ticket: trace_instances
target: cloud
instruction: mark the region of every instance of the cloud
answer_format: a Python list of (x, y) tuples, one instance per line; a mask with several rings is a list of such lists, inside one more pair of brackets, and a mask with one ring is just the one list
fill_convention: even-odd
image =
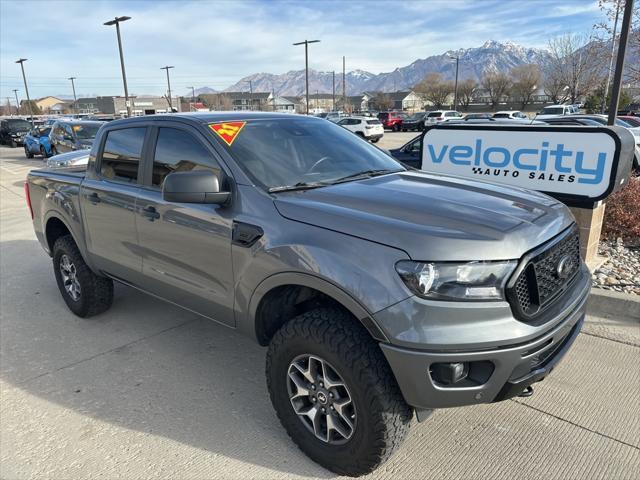
[[(543, 46), (549, 37), (569, 28), (573, 31), (589, 31), (598, 13), (596, 3), (582, 0), (566, 0), (560, 5), (549, 0), (475, 1), (463, 0), (399, 2), (385, 1), (207, 1), (53, 1), (45, 2), (0, 2), (0, 89), (3, 97), (14, 88), (23, 89), (19, 69), (13, 62), (19, 57), (28, 57), (26, 67), (32, 96), (70, 93), (69, 76), (77, 76), (77, 91), (83, 94), (123, 94), (114, 28), (101, 25), (115, 15), (129, 15), (133, 19), (121, 25), (129, 88), (132, 93), (164, 93), (165, 87), (164, 65), (176, 65), (171, 72), (174, 92), (185, 93), (188, 86), (209, 86), (221, 89), (252, 73), (261, 72), (279, 73), (304, 68), (304, 48), (291, 45), (298, 40), (317, 38), (322, 42), (310, 46), (310, 67), (319, 70), (341, 70), (343, 54), (347, 57), (347, 69), (364, 69), (378, 74), (443, 51), (480, 45), (489, 39), (509, 40), (529, 46)], [(47, 15), (37, 17), (47, 21), (23, 21), (44, 8)]]

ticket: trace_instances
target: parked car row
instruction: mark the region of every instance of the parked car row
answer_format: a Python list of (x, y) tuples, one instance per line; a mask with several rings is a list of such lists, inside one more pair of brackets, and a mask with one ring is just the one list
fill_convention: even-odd
[[(479, 117), (473, 114), (465, 117), (463, 121), (456, 121), (455, 123), (490, 124), (505, 124), (522, 123), (530, 125), (581, 126), (602, 126), (607, 125), (607, 116), (598, 114), (573, 114), (548, 116), (541, 120), (539, 116), (532, 120), (519, 118), (499, 117)], [(421, 168), (421, 162), (422, 136), (418, 136), (400, 147), (389, 151), (394, 158), (413, 168)], [(633, 167), (635, 171), (640, 171), (640, 118), (633, 116), (616, 117), (615, 125), (627, 128), (635, 138), (636, 148)]]

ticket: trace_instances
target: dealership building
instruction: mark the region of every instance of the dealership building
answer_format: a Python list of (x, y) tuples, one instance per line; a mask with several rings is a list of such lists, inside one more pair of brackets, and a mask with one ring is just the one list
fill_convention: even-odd
[[(168, 98), (159, 96), (130, 96), (129, 99), (132, 116), (139, 116), (170, 112)], [(103, 96), (95, 98), (98, 111), (105, 114), (123, 115), (127, 115), (127, 106), (124, 96)], [(172, 97), (172, 106), (174, 112), (180, 112), (180, 97)]]

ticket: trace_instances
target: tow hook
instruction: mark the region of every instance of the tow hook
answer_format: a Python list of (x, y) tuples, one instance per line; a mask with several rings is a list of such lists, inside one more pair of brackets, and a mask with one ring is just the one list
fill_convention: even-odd
[(534, 391), (533, 387), (530, 385), (531, 386), (527, 386), (518, 396), (524, 398), (529, 397), (533, 395)]

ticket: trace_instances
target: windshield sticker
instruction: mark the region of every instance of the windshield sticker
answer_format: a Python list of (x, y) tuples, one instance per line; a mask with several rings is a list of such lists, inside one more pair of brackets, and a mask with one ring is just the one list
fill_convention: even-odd
[(234, 141), (237, 137), (244, 126), (245, 126), (246, 122), (242, 121), (235, 121), (233, 122), (226, 122), (210, 124), (209, 123), (209, 127), (230, 147)]

